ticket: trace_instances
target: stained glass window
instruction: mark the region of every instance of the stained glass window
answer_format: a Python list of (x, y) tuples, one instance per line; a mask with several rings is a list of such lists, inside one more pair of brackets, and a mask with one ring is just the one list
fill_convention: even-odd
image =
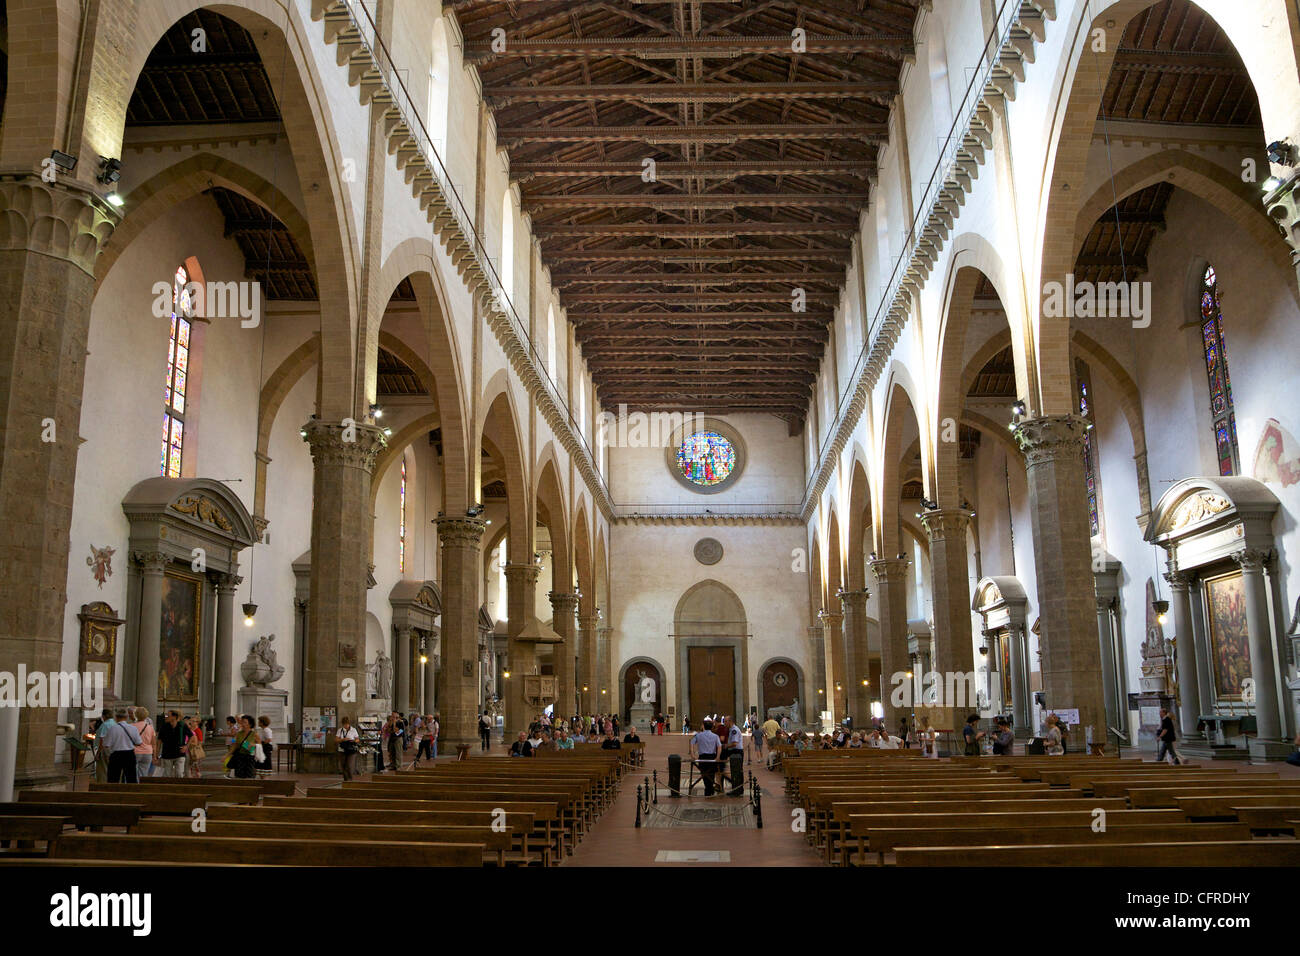
[(184, 265), (177, 268), (173, 281), (173, 307), (170, 317), (170, 329), (164, 399), (164, 410), (160, 467), (162, 476), (177, 478), (181, 476), (184, 438), (184, 424), (191, 343), (191, 322), (194, 312), (189, 292), (186, 287), (189, 281)]
[(736, 452), (732, 442), (722, 435), (712, 431), (701, 431), (688, 436), (684, 439), (677, 452), (677, 462), (681, 475), (690, 482), (703, 486), (714, 486), (724, 481), (731, 475), (736, 463)]
[(1099, 476), (1097, 445), (1094, 436), (1094, 398), (1091, 387), (1090, 374), (1087, 364), (1081, 361), (1076, 361), (1076, 372), (1079, 415), (1084, 418), (1089, 427), (1085, 433), (1083, 453), (1087, 499), (1088, 504), (1091, 536), (1096, 536), (1100, 533)]
[(399, 506), (399, 572), (405, 572), (406, 536), (406, 514), (407, 472), (405, 458), (402, 459), (400, 473)]
[(1203, 277), (1200, 301), (1201, 335), (1206, 364), (1211, 416), (1214, 433), (1216, 457), (1220, 475), (1229, 476), (1238, 473), (1239, 458), (1232, 393), (1217, 278), (1213, 267), (1207, 265)]

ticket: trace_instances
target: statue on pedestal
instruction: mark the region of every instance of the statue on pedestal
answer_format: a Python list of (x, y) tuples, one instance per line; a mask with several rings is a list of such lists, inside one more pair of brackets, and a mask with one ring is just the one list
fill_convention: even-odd
[(639, 699), (641, 703), (652, 704), (656, 701), (657, 682), (645, 672), (643, 668), (638, 668), (637, 672), (638, 676), (638, 687)]
[(393, 665), (391, 660), (381, 648), (374, 662), (368, 670), (367, 677), (368, 690), (371, 695), (384, 699), (391, 699), (392, 691)]
[(263, 636), (251, 644), (247, 657), (241, 664), (240, 670), (246, 685), (250, 687), (267, 687), (276, 682), (283, 674), (285, 669), (277, 663), (276, 653), (271, 644), (275, 638), (275, 634)]

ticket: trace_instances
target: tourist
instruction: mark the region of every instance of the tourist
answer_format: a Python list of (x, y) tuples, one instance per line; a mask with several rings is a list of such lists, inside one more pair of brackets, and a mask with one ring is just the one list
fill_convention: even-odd
[(574, 750), (574, 741), (566, 731), (560, 731), (559, 738), (556, 742), (557, 749), (562, 750)]
[(992, 751), (994, 755), (1012, 755), (1014, 745), (1014, 737), (1009, 724), (1005, 718), (999, 718), (995, 721), (996, 727), (993, 742)]
[(744, 754), (744, 744), (742, 732), (732, 717), (724, 717), (722, 724), (725, 734), (725, 740), (721, 753), (721, 759), (724, 763), (730, 760), (731, 754)]
[(236, 778), (251, 779), (255, 777), (255, 762), (257, 758), (259, 741), (253, 718), (248, 715), (240, 715), (236, 735), (232, 738), (228, 751), (227, 761), (228, 775)]
[(194, 778), (202, 778), (202, 762), (206, 755), (203, 745), (205, 734), (197, 716), (191, 716), (183, 719), (189, 730), (185, 751), (186, 776)]
[(838, 729), (833, 739), (833, 746), (836, 748), (846, 747), (849, 739), (849, 732), (842, 724)]
[(1059, 718), (1054, 714), (1049, 714), (1046, 720), (1047, 730), (1045, 736), (1045, 754), (1050, 755), (1064, 755), (1064, 749), (1061, 743), (1061, 733), (1059, 727)]
[(712, 722), (706, 718), (703, 723), (703, 728), (691, 738), (690, 749), (699, 769), (705, 789), (705, 796), (713, 796), (715, 787), (714, 776), (717, 770), (717, 757), (722, 743), (712, 729)]
[(511, 746), (509, 753), (509, 757), (533, 757), (532, 749), (526, 731), (520, 731), (517, 740)]
[(848, 749), (863, 749), (863, 744), (862, 738), (860, 732), (854, 731), (848, 744)]
[(629, 725), (627, 731), (627, 732), (623, 738), (623, 743), (640, 743), (641, 741), (637, 733), (635, 725)]
[(400, 714), (394, 711), (390, 716), (385, 728), (385, 737), (387, 744), (387, 750), (391, 760), (391, 769), (397, 773), (402, 767), (402, 757), (405, 749), (406, 725)]
[(1160, 729), (1157, 736), (1159, 744), (1157, 762), (1164, 762), (1167, 754), (1171, 759), (1174, 765), (1181, 765), (1181, 760), (1175, 749), (1174, 744), (1177, 738), (1173, 721), (1167, 708), (1161, 707), (1159, 712), (1160, 716)]
[(964, 744), (964, 756), (980, 756), (980, 751), (979, 741), (985, 737), (985, 732), (977, 730), (979, 718), (978, 713), (968, 716), (962, 732)]
[(601, 743), (601, 750), (620, 750), (621, 746), (617, 738), (613, 735), (612, 731), (605, 735)]
[(350, 716), (343, 716), (335, 735), (338, 742), (338, 746), (342, 776), (345, 782), (352, 780), (356, 770), (356, 760), (359, 749), (359, 734), (356, 728), (351, 725)]
[(688, 717), (683, 716), (682, 723), (682, 732), (684, 735), (690, 732), (690, 722)]
[(143, 780), (151, 775), (156, 747), (156, 735), (153, 723), (149, 718), (149, 711), (143, 706), (134, 708), (134, 720), (133, 724), (141, 740), (140, 744), (134, 748), (137, 774), (138, 779)]
[(226, 719), (226, 725), (225, 734), (227, 738), (233, 738), (239, 733), (239, 727), (237, 719), (233, 716), (228, 716)]
[(179, 712), (175, 710), (168, 710), (164, 716), (164, 721), (156, 730), (156, 748), (161, 775), (165, 777), (185, 777), (186, 747), (191, 730), (181, 719)]
[(102, 715), (102, 721), (96, 733), (96, 739), (100, 747), (108, 754), (107, 783), (138, 783), (137, 767), (135, 750), (141, 743), (140, 735), (135, 726), (127, 722), (128, 714), (124, 708), (115, 712), (105, 710)]
[(571, 743), (587, 743), (587, 738), (583, 732), (580, 724), (571, 738)]
[(482, 751), (487, 751), (490, 747), (490, 738), (492, 726), (492, 721), (489, 711), (484, 710), (479, 719), (478, 724), (479, 733)]
[(906, 717), (902, 717), (900, 724), (900, 728), (898, 736), (903, 742), (903, 749), (910, 749), (914, 740), (914, 733)]
[(753, 752), (751, 761), (762, 761), (762, 747), (764, 740), (764, 733), (757, 720), (756, 714), (751, 721), (751, 726), (750, 733)]
[(272, 770), (272, 756), (274, 748), (273, 735), (270, 719), (267, 715), (260, 715), (257, 719), (261, 757), (257, 764), (257, 771), (262, 774), (270, 774)]

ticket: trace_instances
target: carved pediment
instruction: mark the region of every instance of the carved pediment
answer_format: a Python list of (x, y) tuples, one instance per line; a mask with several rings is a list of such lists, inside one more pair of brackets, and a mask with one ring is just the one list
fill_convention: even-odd
[(1228, 499), (1210, 492), (1200, 492), (1187, 497), (1176, 507), (1167, 524), (1167, 531), (1177, 531), (1228, 510), (1233, 505)]
[(173, 502), (170, 507), (179, 513), (194, 517), (206, 524), (212, 525), (223, 531), (230, 532), (233, 528), (232, 523), (215, 502), (205, 496), (197, 494), (188, 494)]

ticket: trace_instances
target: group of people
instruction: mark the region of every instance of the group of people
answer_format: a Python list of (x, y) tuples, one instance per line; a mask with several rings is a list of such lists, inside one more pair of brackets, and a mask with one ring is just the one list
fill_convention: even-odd
[[(690, 750), (704, 784), (705, 796), (713, 796), (716, 786), (715, 777), (730, 759), (732, 754), (744, 754), (744, 737), (741, 729), (731, 716), (720, 717), (716, 734), (714, 719), (704, 718), (701, 729), (691, 738)], [(733, 780), (733, 792), (738, 784)]]
[(274, 749), (274, 735), (269, 716), (261, 715), (256, 718), (247, 714), (238, 716), (228, 716), (226, 720), (227, 752), (222, 764), (228, 777), (251, 779), (260, 774), (267, 775), (272, 772), (272, 756)]
[(204, 734), (197, 717), (181, 715), (177, 710), (167, 710), (162, 724), (156, 726), (145, 707), (104, 709), (85, 737), (85, 744), (93, 750), (97, 781), (135, 783), (152, 775), (172, 777), (201, 777), (200, 763), (205, 755), (203, 746)]
[(600, 743), (602, 750), (622, 750), (622, 743), (641, 743), (635, 727), (629, 726), (620, 743), (612, 726), (602, 734), (597, 733), (594, 727), (586, 728), (592, 732), (590, 738), (580, 724), (571, 733), (562, 726), (544, 726), (537, 720), (528, 731), (520, 731), (517, 738), (510, 746), (509, 757), (532, 757), (540, 750), (572, 750), (577, 743)]

